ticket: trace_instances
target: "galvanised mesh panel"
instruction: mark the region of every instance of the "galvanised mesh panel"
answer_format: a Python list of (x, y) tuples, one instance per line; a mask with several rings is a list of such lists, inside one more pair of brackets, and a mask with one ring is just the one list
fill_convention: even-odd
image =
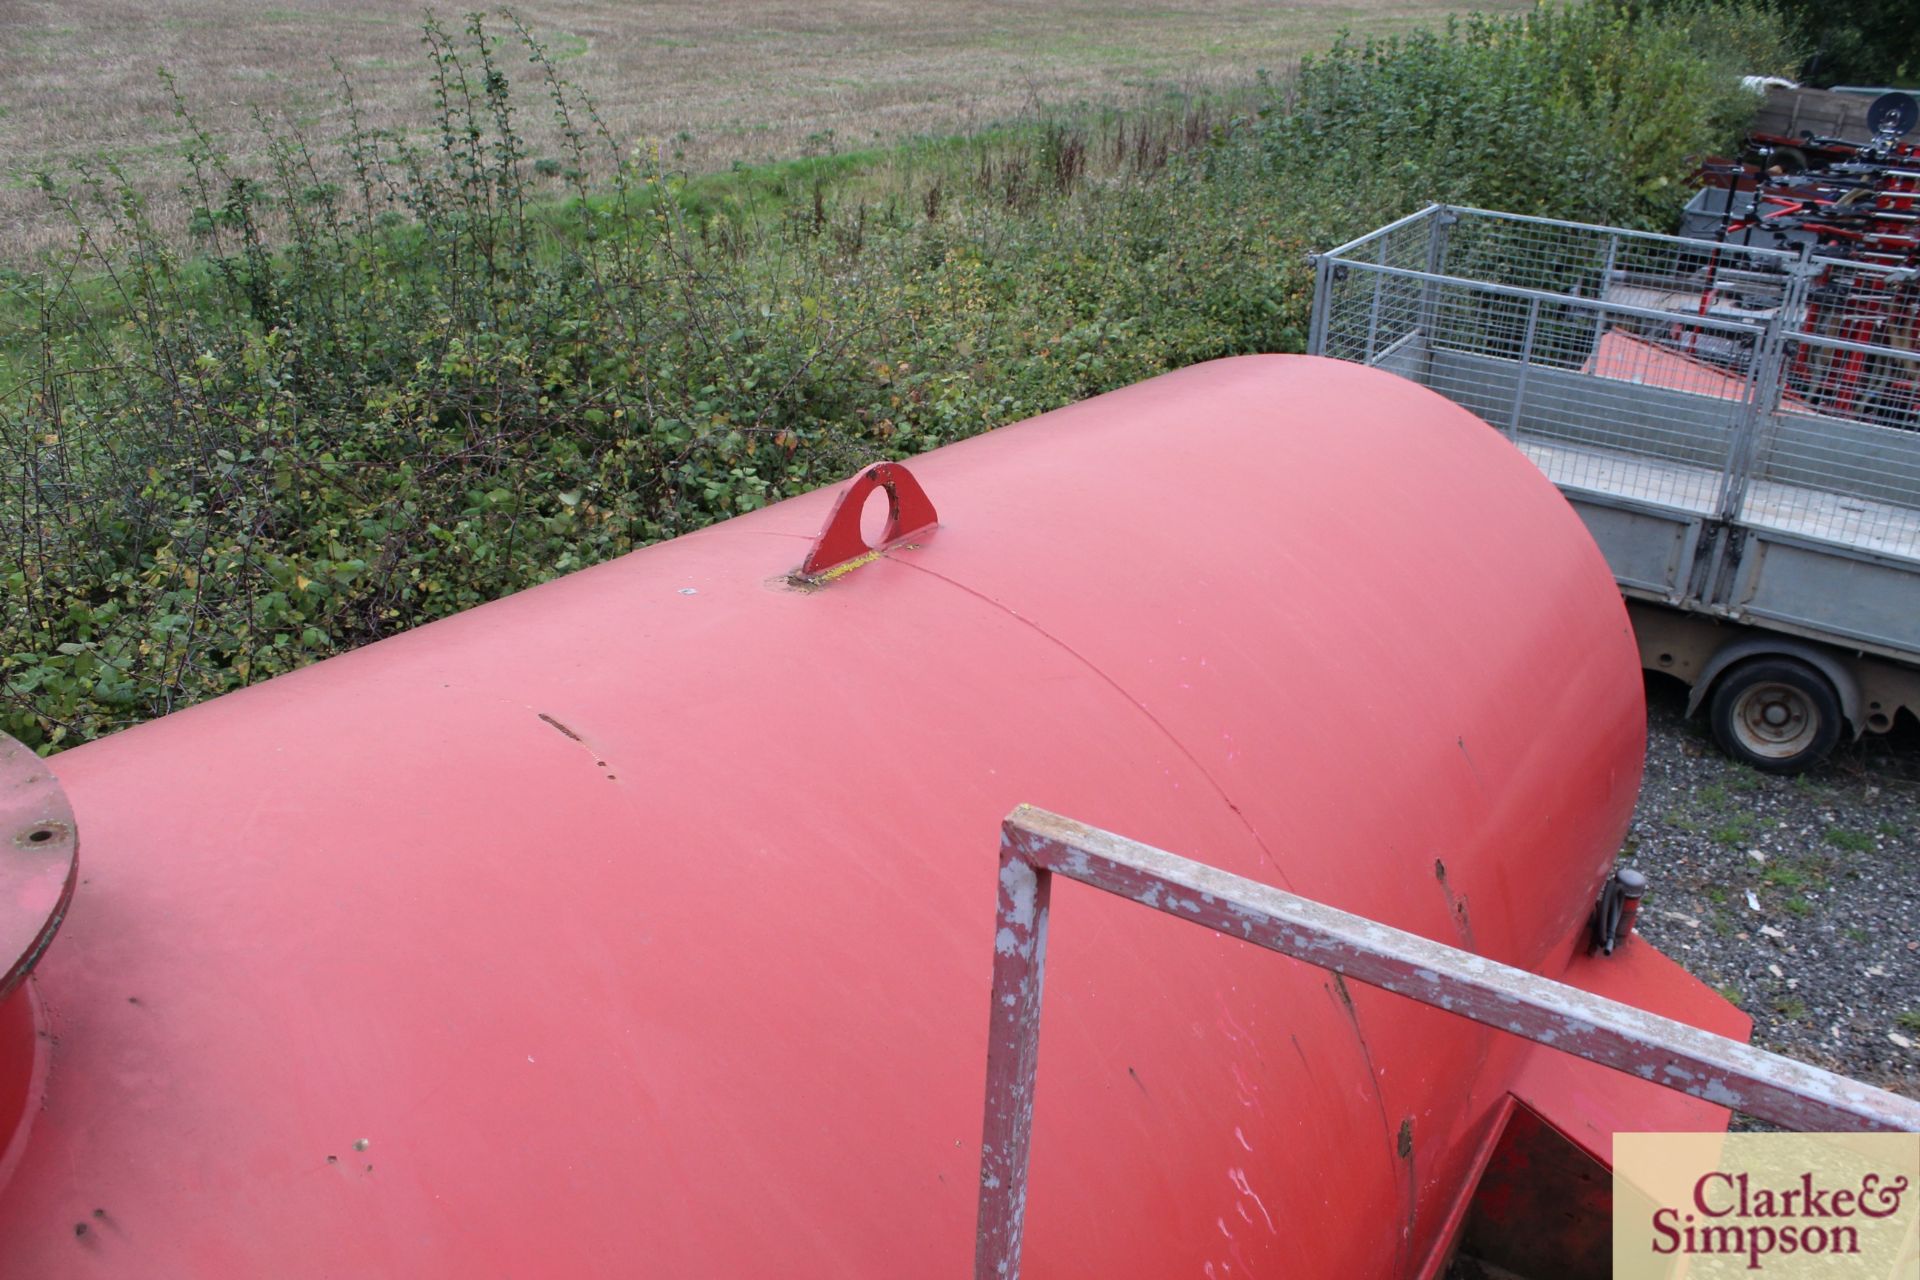
[(1389, 369), (1443, 393), (1503, 431), (1559, 484), (1874, 551), (1920, 557), (1920, 364), (1911, 273), (1805, 257), (1792, 252), (1435, 206), (1322, 257), (1313, 349), (1325, 355)]

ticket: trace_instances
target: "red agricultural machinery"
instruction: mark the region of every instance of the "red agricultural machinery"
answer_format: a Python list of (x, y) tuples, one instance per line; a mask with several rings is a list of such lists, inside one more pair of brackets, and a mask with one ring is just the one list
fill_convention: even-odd
[[(1852, 345), (1821, 361), (1805, 346), (1795, 352), (1786, 377), (1786, 392), (1827, 414), (1910, 428), (1920, 426), (1920, 367), (1916, 363), (1920, 334), (1920, 144), (1911, 140), (1920, 110), (1912, 96), (1896, 92), (1879, 97), (1867, 112), (1868, 141), (1810, 137), (1796, 140), (1765, 134), (1753, 135), (1754, 165), (1708, 165), (1702, 172), (1709, 185), (1690, 211), (1687, 234), (1714, 244), (1798, 248), (1806, 259), (1798, 268), (1807, 278), (1799, 331)], [(1704, 312), (1722, 300), (1750, 294), (1753, 284), (1737, 272), (1721, 281), (1716, 258), (1710, 259), (1700, 305)], [(1896, 354), (1878, 359), (1870, 347), (1889, 348)], [(1800, 169), (1807, 155), (1821, 159), (1815, 167)]]

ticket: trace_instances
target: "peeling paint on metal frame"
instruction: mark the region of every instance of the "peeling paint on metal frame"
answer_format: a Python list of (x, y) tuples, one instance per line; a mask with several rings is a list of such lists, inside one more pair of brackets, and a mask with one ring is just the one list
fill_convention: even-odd
[(1052, 872), (1379, 988), (1790, 1129), (1805, 1131), (1920, 1131), (1919, 1102), (1292, 894), (1023, 804), (1004, 822), (975, 1277), (1017, 1277), (1024, 1222), (1026, 1172), (1037, 1058), (1048, 900)]

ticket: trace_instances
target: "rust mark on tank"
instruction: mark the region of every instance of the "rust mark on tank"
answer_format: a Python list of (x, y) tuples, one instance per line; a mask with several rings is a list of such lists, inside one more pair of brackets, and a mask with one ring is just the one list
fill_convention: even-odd
[(1414, 1117), (1408, 1114), (1401, 1122), (1396, 1139), (1396, 1152), (1406, 1165), (1406, 1181), (1405, 1190), (1406, 1218), (1403, 1233), (1403, 1240), (1410, 1251), (1419, 1219), (1419, 1179), (1414, 1158)]
[(824, 589), (855, 570), (880, 559), (889, 558), (895, 551), (909, 551), (921, 548), (925, 544), (915, 541), (904, 541), (873, 549), (863, 555), (817, 574), (808, 574), (797, 569), (776, 575), (764, 583), (770, 589), (791, 591), (801, 594), (811, 594)]
[(65, 822), (53, 820), (38, 823), (19, 832), (14, 837), (14, 843), (23, 848), (35, 849), (59, 843), (71, 838), (73, 828)]
[(810, 589), (818, 589), (855, 570), (881, 558), (885, 552), (879, 549), (871, 549), (865, 553), (827, 569), (815, 576), (796, 571), (787, 577), (790, 584)]
[(1477, 941), (1473, 930), (1467, 896), (1455, 894), (1449, 882), (1443, 859), (1436, 858), (1434, 863), (1436, 879), (1442, 889), (1450, 922), (1459, 938), (1461, 946), (1468, 951), (1478, 952)]
[(577, 732), (554, 717), (546, 713), (537, 713), (540, 720), (546, 723), (568, 738), (579, 743), (585, 744), (585, 739)]
[[(1342, 972), (1332, 969), (1330, 990), (1344, 1009), (1352, 1029), (1363, 1060), (1371, 1093), (1376, 1106), (1383, 1136), (1392, 1148), (1397, 1147), (1377, 1069), (1352, 996)], [(1410, 1180), (1407, 1185), (1405, 1210), (1407, 1227), (1400, 1240), (1398, 1251), (1402, 1271), (1410, 1257), (1411, 1230), (1417, 1214), (1417, 1184)]]
[(1477, 785), (1484, 789), (1485, 784), (1469, 751), (1462, 735), (1456, 738), (1457, 745)]
[(606, 771), (604, 775), (607, 780), (618, 781), (617, 775), (610, 771), (611, 767), (606, 759), (600, 757), (599, 751), (578, 732), (552, 715), (545, 713), (536, 713), (539, 719), (547, 724), (567, 738), (585, 748), (591, 757), (596, 768)]

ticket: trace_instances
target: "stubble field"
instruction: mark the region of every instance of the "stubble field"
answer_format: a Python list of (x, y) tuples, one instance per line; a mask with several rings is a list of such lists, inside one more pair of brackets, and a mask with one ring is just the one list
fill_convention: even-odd
[[(1258, 70), (1281, 71), (1346, 28), (1358, 35), (1386, 35), (1437, 22), (1463, 6), (1443, 0), (1312, 0), (1284, 5), (1208, 0), (967, 0), (917, 4), (883, 0), (790, 0), (783, 4), (534, 0), (513, 7), (564, 72), (593, 95), (616, 136), (659, 143), (674, 165), (699, 170), (977, 128), (1041, 108), (1243, 83)], [(168, 70), (196, 114), (241, 158), (249, 153), (255, 110), (294, 122), (319, 142), (340, 136), (347, 126), (334, 62), (349, 76), (370, 126), (420, 128), (431, 118), (419, 27), (425, 12), (458, 27), (463, 10), (399, 0), (310, 0), (299, 8), (258, 7), (235, 0), (163, 0), (132, 6), (96, 0), (13, 0), (0, 9), (0, 259), (18, 259), (66, 237), (27, 178), (33, 170), (113, 160), (168, 213), (183, 131), (159, 71)], [(1487, 0), (1476, 7), (1489, 12), (1524, 8), (1517, 0)], [(529, 120), (536, 142), (545, 121)]]

